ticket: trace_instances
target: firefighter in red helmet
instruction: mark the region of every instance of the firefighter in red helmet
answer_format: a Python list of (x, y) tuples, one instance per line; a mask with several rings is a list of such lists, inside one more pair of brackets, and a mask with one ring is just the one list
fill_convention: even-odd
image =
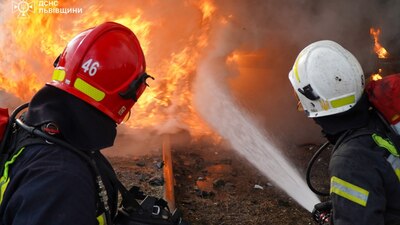
[(125, 116), (143, 92), (146, 86), (144, 81), (150, 76), (145, 73), (146, 65), (144, 56), (139, 42), (133, 33), (127, 28), (115, 23), (105, 23), (95, 28), (82, 32), (69, 42), (63, 53), (59, 58), (56, 63), (52, 81), (47, 84), (51, 85), (65, 91), (88, 103), (102, 112), (112, 119), (117, 123), (121, 123)]
[(52, 80), (36, 93), (32, 99), (27, 110), (17, 121), (13, 136), (7, 144), (8, 156), (2, 168), (2, 176), (0, 182), (0, 224), (9, 225), (34, 225), (67, 224), (81, 225), (111, 224), (117, 212), (117, 197), (119, 185), (111, 166), (99, 150), (112, 146), (116, 135), (116, 125), (120, 124), (146, 88), (146, 79), (150, 77), (146, 72), (145, 58), (138, 40), (132, 31), (126, 27), (112, 22), (107, 22), (82, 32), (72, 39), (55, 62)]

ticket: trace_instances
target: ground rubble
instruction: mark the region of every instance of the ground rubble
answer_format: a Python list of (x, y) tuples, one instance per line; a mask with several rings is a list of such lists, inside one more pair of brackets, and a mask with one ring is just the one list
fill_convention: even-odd
[[(232, 150), (223, 150), (213, 146), (191, 146), (172, 149), (172, 153), (175, 182), (175, 195), (177, 208), (182, 211), (185, 219), (193, 225), (216, 225), (231, 224), (239, 225), (258, 224), (263, 225), (267, 224), (286, 225), (314, 224), (309, 212), (303, 208), (260, 173)], [(115, 169), (118, 176), (127, 188), (133, 185), (139, 186), (147, 194), (159, 197), (163, 197), (162, 154), (155, 153), (150, 155), (127, 157), (108, 157)], [(306, 165), (312, 154), (316, 149), (316, 145), (305, 145), (298, 148), (303, 151), (297, 152), (295, 163), (304, 173)], [(320, 180), (324, 180), (326, 174), (315, 174)], [(324, 181), (317, 181), (317, 185), (324, 186)], [(319, 166), (326, 167), (326, 162), (321, 162)], [(321, 173), (325, 173), (325, 170), (317, 170)]]

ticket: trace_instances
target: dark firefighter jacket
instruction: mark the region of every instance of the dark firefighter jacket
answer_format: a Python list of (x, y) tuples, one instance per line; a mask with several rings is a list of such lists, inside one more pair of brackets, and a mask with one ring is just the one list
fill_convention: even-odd
[[(43, 142), (38, 144), (17, 147), (13, 152), (17, 153), (23, 149), (15, 159), (9, 159), (8, 173), (10, 180), (4, 193), (0, 208), (0, 225), (48, 225), (53, 224), (64, 225), (99, 225), (97, 218), (100, 214), (98, 192), (94, 174), (87, 162), (75, 153), (56, 144), (50, 144)], [(94, 153), (96, 161), (102, 161), (103, 165), (112, 170), (111, 166), (98, 150), (112, 145), (116, 134), (114, 122), (96, 109), (67, 93), (53, 87), (45, 86), (33, 98), (30, 104), (24, 120), (29, 126), (40, 127), (43, 123), (54, 122), (59, 128), (61, 133), (59, 138), (69, 143), (80, 150)], [(106, 187), (111, 216), (114, 216), (117, 208), (117, 189), (110, 179), (106, 176), (104, 171), (100, 170), (101, 177)]]
[[(99, 199), (96, 185), (93, 173), (87, 163), (74, 153), (57, 145), (41, 144), (27, 146), (16, 159), (14, 163), (10, 165), (9, 170), (10, 181), (4, 194), (0, 208), (0, 216), (1, 220), (0, 224), (9, 225), (52, 225), (56, 224), (93, 225), (98, 225), (97, 219), (102, 213), (97, 207)], [(103, 175), (103, 181), (108, 191), (109, 203), (112, 207), (115, 214), (116, 192), (107, 176)]]
[(356, 129), (343, 135), (337, 142), (329, 165), (331, 180), (331, 197), (333, 205), (333, 223), (336, 225), (400, 225), (400, 158), (391, 153), (388, 149), (393, 147), (392, 143), (387, 141), (383, 135), (377, 133), (377, 120), (372, 118), (368, 126), (361, 129)]

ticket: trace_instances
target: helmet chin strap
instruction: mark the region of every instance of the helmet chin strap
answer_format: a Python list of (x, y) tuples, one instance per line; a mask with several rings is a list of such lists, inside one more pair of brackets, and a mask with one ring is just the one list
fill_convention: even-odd
[(61, 55), (61, 53), (55, 60), (53, 63), (53, 67), (56, 68), (58, 65)]
[(124, 124), (125, 123), (130, 119), (131, 115), (131, 109), (130, 109), (123, 120), (120, 124)]
[(308, 85), (302, 88), (303, 89), (299, 88), (298, 87), (298, 91), (302, 94), (309, 99), (315, 101), (313, 100), (318, 100), (320, 98), (313, 90), (313, 89), (309, 83)]
[(155, 78), (151, 76), (146, 73), (144, 73), (141, 75), (132, 82), (131, 83), (126, 91), (118, 93), (124, 99), (133, 99), (136, 103), (137, 99), (137, 92), (143, 83), (144, 84), (147, 86), (150, 86), (146, 83), (146, 79), (151, 78), (153, 81)]

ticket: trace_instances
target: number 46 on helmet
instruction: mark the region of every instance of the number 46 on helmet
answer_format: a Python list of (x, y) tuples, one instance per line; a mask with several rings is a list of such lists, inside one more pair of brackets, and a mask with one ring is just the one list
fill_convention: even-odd
[(114, 22), (106, 22), (96, 27), (86, 30), (79, 34), (70, 41), (62, 53), (54, 63), (55, 68), (53, 74), (52, 81), (47, 84), (65, 91), (86, 102), (101, 111), (117, 123), (121, 123), (132, 107), (144, 91), (147, 85), (146, 80), (148, 78), (155, 79), (146, 73), (146, 67), (145, 58), (139, 42), (136, 36), (129, 28)]

